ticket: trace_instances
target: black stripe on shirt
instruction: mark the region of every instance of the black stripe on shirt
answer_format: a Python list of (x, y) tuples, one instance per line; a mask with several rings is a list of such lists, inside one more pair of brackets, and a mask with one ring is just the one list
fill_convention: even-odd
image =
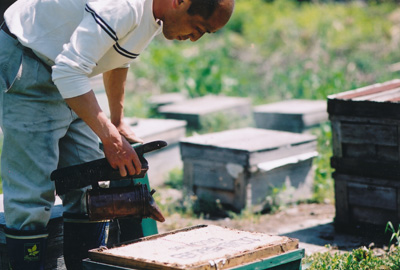
[(118, 38), (115, 31), (92, 9), (86, 4), (85, 10), (91, 14), (95, 20), (98, 25), (116, 42), (113, 46), (114, 49), (120, 54), (125, 57), (133, 59), (138, 58), (139, 54), (132, 53), (128, 51), (121, 47), (118, 43)]
[(139, 56), (139, 54), (133, 53), (130, 52), (121, 47), (118, 42), (113, 46), (116, 51), (122, 55), (126, 56), (126, 57), (134, 59)]
[(118, 38), (115, 31), (100, 17), (97, 13), (86, 4), (85, 10), (90, 13), (91, 13), (93, 17), (95, 20), (99, 25), (113, 40), (117, 41), (118, 39)]

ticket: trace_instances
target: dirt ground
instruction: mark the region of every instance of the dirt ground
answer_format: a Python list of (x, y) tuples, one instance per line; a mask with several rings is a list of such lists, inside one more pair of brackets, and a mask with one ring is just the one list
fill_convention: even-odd
[(384, 245), (381, 243), (377, 244), (376, 239), (360, 235), (340, 233), (335, 230), (333, 222), (335, 215), (335, 206), (332, 204), (301, 204), (287, 207), (273, 214), (253, 215), (234, 219), (226, 218), (216, 220), (184, 218), (177, 214), (173, 214), (167, 217), (165, 223), (158, 223), (158, 229), (160, 233), (191, 226), (202, 224), (210, 224), (248, 231), (252, 231), (266, 233), (276, 235), (282, 235), (299, 239), (300, 243), (300, 248), (304, 248), (307, 255), (317, 252), (332, 251), (330, 252), (343, 251), (350, 251), (364, 246), (373, 248), (378, 252), (383, 251)]

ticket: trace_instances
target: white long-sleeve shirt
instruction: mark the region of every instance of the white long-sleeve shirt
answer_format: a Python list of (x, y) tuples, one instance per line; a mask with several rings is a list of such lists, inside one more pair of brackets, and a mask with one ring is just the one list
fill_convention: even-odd
[(4, 14), (5, 20), (10, 31), (17, 37), (21, 44), (32, 49), (38, 56), (49, 63), (52, 67), (52, 78), (64, 98), (70, 98), (84, 94), (91, 89), (89, 78), (98, 74), (120, 67), (126, 67), (147, 47), (150, 42), (162, 29), (162, 23), (154, 18), (152, 5), (154, 0), (18, 0)]

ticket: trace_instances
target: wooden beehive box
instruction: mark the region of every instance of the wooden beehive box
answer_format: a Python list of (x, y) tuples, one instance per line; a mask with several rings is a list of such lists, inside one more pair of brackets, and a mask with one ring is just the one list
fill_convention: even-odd
[(187, 95), (186, 95), (182, 93), (163, 93), (165, 94), (153, 95), (151, 96), (148, 101), (150, 105), (153, 109), (158, 110), (158, 109), (160, 106), (172, 104), (184, 101), (187, 99)]
[(383, 235), (387, 222), (390, 221), (394, 224), (400, 223), (400, 181), (394, 181), (382, 178), (377, 178), (353, 175), (336, 172), (333, 175), (335, 180), (336, 202), (336, 209), (335, 226), (340, 230), (347, 231), (362, 230), (361, 233), (369, 233)]
[(158, 140), (162, 140), (168, 143), (167, 147), (144, 155), (149, 164), (150, 168), (148, 172), (148, 176), (152, 187), (157, 187), (163, 185), (167, 179), (169, 172), (173, 169), (182, 167), (179, 145), (179, 140), (186, 136), (186, 122), (181, 120), (167, 119), (136, 119), (131, 127), (135, 134), (146, 142)]
[(325, 100), (313, 100), (295, 99), (293, 100), (289, 100), (268, 104), (256, 106), (253, 110), (256, 127), (260, 128), (277, 130), (301, 133), (328, 121), (327, 104)]
[(354, 90), (328, 96), (328, 111), (332, 129), (333, 156), (330, 163), (334, 169), (336, 205), (336, 224), (343, 228), (359, 226), (361, 224), (372, 224), (384, 227), (388, 221), (400, 221), (400, 200), (399, 196), (400, 162), (400, 80), (394, 80), (380, 84), (376, 84)]
[(286, 199), (281, 203), (287, 203), (309, 198), (311, 193), (313, 178), (312, 161), (316, 154), (316, 137), (311, 135), (252, 128), (241, 128), (243, 129), (230, 130), (221, 132), (195, 136), (181, 140), (181, 154), (184, 165), (184, 183), (187, 189), (200, 197), (220, 200), (222, 204), (227, 204), (238, 210), (251, 206), (256, 211), (269, 207), (267, 197), (272, 195), (272, 188), (282, 189), (282, 199)]
[[(85, 269), (96, 269), (96, 262), (132, 269), (150, 269), (179, 270), (236, 269), (240, 266), (247, 265), (287, 253), (297, 252), (297, 256), (290, 258), (285, 261), (281, 260), (278, 264), (286, 268), (277, 267), (272, 269), (300, 269), (301, 263), (301, 252), (298, 248), (298, 240), (282, 236), (276, 236), (260, 233), (243, 231), (209, 225), (202, 225), (144, 238), (122, 244), (110, 249), (101, 248), (88, 251), (91, 262), (85, 262)], [(289, 267), (287, 262), (295, 262)], [(268, 269), (268, 267), (252, 269)]]
[[(63, 229), (62, 206), (61, 201), (58, 197), (51, 213), (51, 217), (48, 226), (49, 234), (46, 253), (45, 270), (64, 270), (65, 266), (63, 256)], [(9, 259), (7, 250), (6, 245), (6, 239), (4, 231), (5, 225), (3, 202), (3, 193), (0, 196), (0, 269), (9, 269)]]
[(214, 125), (216, 120), (220, 122), (228, 122), (232, 125), (236, 125), (238, 127), (248, 126), (252, 121), (251, 102), (248, 98), (220, 96), (209, 95), (203, 97), (195, 98), (180, 102), (168, 105), (160, 106), (158, 110), (160, 114), (167, 118), (172, 119), (184, 120), (188, 122), (188, 127), (196, 129)]

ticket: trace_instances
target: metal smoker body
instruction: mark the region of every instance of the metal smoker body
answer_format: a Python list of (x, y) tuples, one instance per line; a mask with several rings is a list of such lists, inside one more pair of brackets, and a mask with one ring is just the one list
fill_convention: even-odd
[(62, 195), (72, 189), (82, 188), (91, 185), (92, 189), (88, 190), (86, 195), (87, 209), (89, 220), (94, 221), (108, 220), (117, 218), (128, 217), (146, 218), (149, 217), (157, 221), (163, 222), (165, 219), (152, 196), (155, 191), (149, 191), (147, 186), (140, 184), (121, 187), (103, 188), (99, 186), (99, 182), (104, 181), (113, 181), (144, 177), (148, 169), (148, 163), (144, 156), (145, 153), (165, 147), (167, 143), (163, 141), (156, 141), (145, 144), (142, 144), (133, 146), (141, 161), (142, 165), (142, 170), (140, 175), (121, 177), (118, 170), (111, 167), (106, 158), (96, 160), (73, 166), (66, 167), (58, 169), (52, 172), (51, 176), (51, 180), (55, 181), (56, 191), (58, 195)]

